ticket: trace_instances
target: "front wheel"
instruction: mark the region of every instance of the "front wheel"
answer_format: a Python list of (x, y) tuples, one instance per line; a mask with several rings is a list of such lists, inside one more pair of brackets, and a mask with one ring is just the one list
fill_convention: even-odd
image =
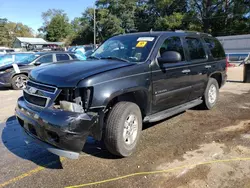
[(20, 90), (25, 88), (26, 86), (27, 80), (28, 82), (28, 78), (27, 76), (23, 74), (18, 74), (20, 75), (17, 75), (12, 78), (12, 81), (11, 85), (12, 83), (12, 88), (15, 90)]
[(112, 109), (109, 115), (108, 116), (106, 125), (105, 130), (104, 141), (107, 148), (111, 153), (118, 156), (125, 157), (130, 156), (134, 151), (136, 149), (142, 128), (142, 118), (140, 108), (135, 103), (129, 102), (118, 102)]
[(204, 109), (210, 110), (211, 109), (214, 107), (218, 99), (219, 95), (219, 88), (217, 80), (213, 78), (209, 78), (209, 79), (203, 98), (203, 102), (201, 106)]

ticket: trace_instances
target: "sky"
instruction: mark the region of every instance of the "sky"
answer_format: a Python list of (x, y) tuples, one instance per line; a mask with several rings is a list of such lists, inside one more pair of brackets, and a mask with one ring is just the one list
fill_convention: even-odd
[(41, 14), (49, 9), (63, 9), (67, 14), (70, 20), (74, 19), (74, 17), (79, 17), (84, 10), (88, 7), (93, 7), (94, 5), (95, 0), (0, 0), (0, 18), (6, 18), (10, 21), (16, 22), (20, 22), (31, 27), (37, 34), (37, 30), (41, 25), (42, 27), (43, 21), (41, 15)]

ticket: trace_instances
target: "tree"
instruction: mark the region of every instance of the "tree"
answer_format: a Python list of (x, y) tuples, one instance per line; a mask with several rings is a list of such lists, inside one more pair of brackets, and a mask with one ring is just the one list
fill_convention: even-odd
[(240, 34), (247, 33), (249, 29), (249, 24), (246, 22), (249, 20), (250, 6), (250, 0), (226, 0), (222, 1), (218, 0), (191, 0), (189, 5), (190, 9), (189, 13), (192, 17), (191, 19), (197, 23), (202, 27), (203, 32), (210, 33), (216, 36), (221, 35)]
[(39, 32), (44, 34), (45, 38), (50, 41), (63, 41), (67, 43), (70, 43), (71, 36), (73, 31), (72, 30), (71, 24), (69, 23), (69, 19), (67, 15), (63, 10), (59, 9), (50, 9), (47, 11), (42, 13), (42, 17), (44, 21), (43, 26), (37, 30), (39, 31)]
[(57, 15), (53, 17), (48, 25), (47, 24), (46, 31), (46, 39), (53, 42), (59, 41), (63, 41), (67, 36), (71, 34), (71, 26), (68, 21), (68, 18), (63, 15)]
[[(101, 42), (106, 39), (114, 35), (138, 31), (162, 30), (162, 31), (171, 30), (190, 30), (210, 33), (215, 36), (234, 34), (244, 34), (249, 33), (250, 27), (250, 0), (96, 0), (96, 16), (97, 42)], [(88, 8), (83, 12), (81, 16), (71, 21), (71, 34), (67, 35), (68, 41), (72, 41), (72, 44), (84, 44), (93, 43), (93, 34), (94, 30), (93, 17), (94, 12), (93, 8)], [(47, 32), (47, 27), (52, 20), (57, 15), (62, 15), (68, 23), (67, 15), (61, 10), (50, 9), (42, 15), (44, 20), (44, 31)], [(56, 26), (51, 33), (61, 36), (59, 31), (56, 31)]]
[(7, 46), (11, 47), (12, 44), (16, 36), (17, 37), (33, 37), (33, 30), (27, 26), (21, 23), (19, 23), (11, 22), (6, 19), (0, 19), (0, 46)]

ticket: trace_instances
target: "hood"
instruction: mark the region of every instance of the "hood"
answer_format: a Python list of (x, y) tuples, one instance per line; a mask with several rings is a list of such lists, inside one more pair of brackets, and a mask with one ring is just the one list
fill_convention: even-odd
[(107, 71), (122, 67), (134, 65), (135, 64), (120, 61), (112, 60), (91, 60), (89, 61), (70, 61), (54, 63), (52, 64), (39, 67), (31, 71), (30, 76), (31, 79), (38, 82), (59, 87), (75, 87), (79, 81), (90, 76)]

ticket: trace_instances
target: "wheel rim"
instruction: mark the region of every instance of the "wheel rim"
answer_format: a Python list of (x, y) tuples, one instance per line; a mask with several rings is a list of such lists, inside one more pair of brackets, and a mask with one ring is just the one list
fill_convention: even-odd
[(138, 121), (137, 117), (133, 114), (130, 114), (126, 119), (124, 124), (123, 137), (124, 141), (126, 145), (130, 145), (134, 143), (137, 137), (138, 131)]
[(217, 95), (217, 91), (216, 86), (212, 84), (209, 89), (208, 94), (208, 100), (210, 104), (212, 104), (216, 101)]
[(15, 86), (20, 89), (24, 89), (26, 87), (27, 79), (26, 77), (22, 76), (18, 76), (17, 78), (16, 76), (15, 82)]

